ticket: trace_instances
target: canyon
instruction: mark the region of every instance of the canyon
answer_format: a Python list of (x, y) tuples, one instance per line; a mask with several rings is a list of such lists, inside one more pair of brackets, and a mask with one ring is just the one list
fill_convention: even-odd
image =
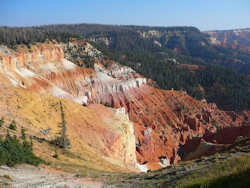
[(250, 52), (250, 29), (235, 29), (235, 30), (217, 31), (212, 31), (204, 32), (211, 36), (211, 40), (217, 45), (228, 46), (232, 47), (234, 49), (240, 49), (247, 52)]
[[(167, 90), (158, 89), (152, 86), (152, 80), (144, 77), (131, 68), (109, 59), (89, 43), (84, 41), (77, 41), (73, 40), (67, 44), (53, 41), (33, 44), (29, 47), (20, 45), (14, 50), (4, 46), (0, 46), (0, 59), (1, 105), (0, 115), (21, 122), (31, 135), (41, 139), (50, 140), (55, 137), (60, 119), (59, 101), (61, 101), (65, 110), (69, 138), (72, 144), (70, 151), (79, 158), (74, 160), (65, 156), (61, 159), (68, 163), (87, 166), (94, 169), (112, 171), (140, 171), (157, 170), (171, 164), (175, 164), (182, 160), (187, 160), (214, 153), (222, 146), (233, 144), (239, 136), (250, 137), (250, 112), (245, 110), (242, 114), (229, 111), (223, 111), (217, 108), (216, 104), (208, 103), (204, 100), (197, 100), (189, 96), (185, 91)], [(78, 49), (81, 56), (89, 56), (94, 59), (94, 68), (81, 67), (72, 61), (71, 49)], [(49, 147), (44, 143), (35, 142), (34, 148), (37, 155), (44, 159), (56, 160), (49, 156)], [(50, 129), (50, 133), (44, 135), (41, 130)], [(149, 36), (159, 34), (151, 32)]]

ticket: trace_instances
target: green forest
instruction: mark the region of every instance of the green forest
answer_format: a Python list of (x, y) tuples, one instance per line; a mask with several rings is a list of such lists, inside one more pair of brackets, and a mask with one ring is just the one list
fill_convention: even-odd
[(170, 61), (166, 61), (160, 60), (156, 57), (150, 56), (146, 54), (137, 54), (133, 52), (128, 53), (127, 52), (124, 59), (124, 53), (116, 53), (112, 54), (110, 51), (109, 53), (105, 52), (108, 56), (120, 62), (124, 65), (131, 67), (139, 73), (145, 76), (145, 77), (150, 78), (156, 82), (160, 89), (165, 89), (186, 90), (188, 94), (196, 98), (197, 99), (201, 99), (205, 98), (208, 102), (216, 103), (218, 107), (224, 110), (232, 110), (239, 111), (250, 108), (250, 84), (248, 76), (230, 68), (220, 66), (216, 65), (211, 65), (207, 64), (201, 65), (199, 69), (191, 72), (188, 68), (182, 67), (177, 64)]

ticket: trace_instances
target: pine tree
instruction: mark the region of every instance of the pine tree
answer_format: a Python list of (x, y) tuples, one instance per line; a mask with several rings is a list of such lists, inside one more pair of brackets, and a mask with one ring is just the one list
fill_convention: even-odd
[(61, 101), (60, 102), (61, 118), (62, 122), (60, 123), (61, 131), (60, 144), (59, 142), (60, 147), (62, 147), (64, 149), (68, 149), (70, 148), (70, 144), (69, 139), (68, 139), (66, 134), (67, 128), (65, 117), (65, 115)]

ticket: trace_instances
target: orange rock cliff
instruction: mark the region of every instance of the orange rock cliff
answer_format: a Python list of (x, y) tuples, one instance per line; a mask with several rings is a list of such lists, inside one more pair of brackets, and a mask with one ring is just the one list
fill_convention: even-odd
[[(93, 147), (110, 162), (111, 160), (115, 164), (119, 163), (128, 168), (134, 170), (135, 167), (141, 171), (154, 170), (177, 162), (182, 159), (188, 158), (190, 152), (194, 152), (199, 148), (199, 144), (203, 141), (214, 145), (225, 144), (232, 144), (238, 136), (250, 136), (250, 119), (249, 112), (245, 112), (240, 115), (233, 112), (225, 112), (218, 109), (215, 104), (208, 104), (204, 101), (198, 101), (189, 96), (183, 91), (169, 91), (157, 89), (150, 86), (147, 79), (140, 75), (130, 68), (113, 62), (107, 68), (97, 58), (93, 69), (82, 68), (69, 61), (65, 52), (66, 45), (54, 43), (39, 43), (28, 48), (20, 47), (16, 51), (9, 49), (4, 46), (0, 47), (0, 71), (2, 80), (8, 80), (11, 86), (18, 88), (26, 92), (34, 92), (40, 95), (48, 95), (59, 98), (63, 98), (86, 106), (81, 108), (92, 110), (96, 115), (101, 117), (103, 122), (107, 127), (103, 128), (109, 133), (104, 133), (102, 144)], [(96, 127), (90, 128), (91, 132), (85, 132), (75, 125), (71, 129), (79, 129), (77, 137), (82, 138), (87, 137), (87, 141), (91, 145), (95, 141), (86, 136), (88, 134), (100, 136), (100, 132)], [(83, 53), (97, 53), (103, 58), (100, 52), (87, 43), (80, 43), (85, 46)], [(109, 125), (113, 122), (121, 122), (117, 124), (118, 128)], [(105, 107), (101, 104), (117, 109), (117, 110)], [(125, 130), (119, 131), (112, 132), (113, 129)]]

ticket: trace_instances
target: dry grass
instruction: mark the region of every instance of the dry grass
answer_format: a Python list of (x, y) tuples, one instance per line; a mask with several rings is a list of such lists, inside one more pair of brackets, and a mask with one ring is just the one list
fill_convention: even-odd
[(205, 169), (194, 173), (187, 177), (183, 179), (178, 183), (181, 185), (177, 186), (181, 188), (208, 187), (222, 187), (220, 186), (229, 187), (236, 187), (237, 184), (237, 188), (242, 187), (246, 187), (250, 186), (250, 159), (249, 155), (245, 156), (244, 156), (233, 159), (228, 160), (222, 163), (215, 164), (211, 169)]
[[(36, 155), (46, 161), (50, 162), (52, 166), (58, 169), (72, 172), (81, 173), (87, 171), (84, 169), (91, 169), (99, 171), (115, 171), (121, 172), (126, 171), (126, 169), (114, 164), (103, 158), (102, 150), (106, 147), (104, 141), (105, 136), (104, 133), (110, 130), (106, 124), (93, 110), (82, 106), (76, 103), (70, 101), (49, 96), (42, 96), (33, 92), (26, 91), (22, 89), (7, 88), (0, 91), (0, 118), (5, 117), (5, 124), (0, 129), (0, 135), (5, 135), (7, 128), (11, 120), (15, 120), (17, 123), (17, 131), (9, 130), (11, 135), (15, 134), (19, 137), (21, 127), (25, 127), (27, 136), (36, 136), (47, 141), (40, 141), (33, 140), (34, 144), (33, 148)], [(72, 147), (68, 152), (58, 149), (58, 159), (52, 157), (55, 153), (55, 147), (48, 144), (48, 141), (54, 139), (60, 131), (59, 124), (61, 121), (59, 103), (61, 99), (65, 112), (65, 116), (68, 128), (67, 134), (70, 140)], [(49, 134), (43, 135), (40, 131), (49, 128), (51, 129)], [(111, 125), (115, 128), (116, 122), (113, 121)], [(116, 133), (114, 129), (112, 129), (113, 133)]]

